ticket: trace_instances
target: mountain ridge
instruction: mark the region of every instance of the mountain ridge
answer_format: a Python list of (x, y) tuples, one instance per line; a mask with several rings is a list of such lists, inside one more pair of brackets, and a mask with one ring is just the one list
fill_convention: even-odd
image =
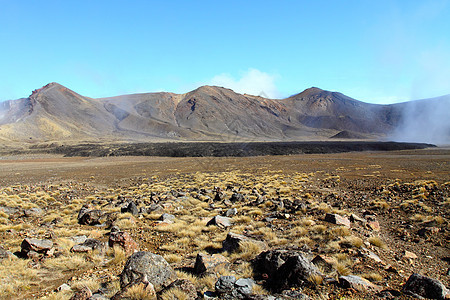
[[(7, 141), (32, 143), (57, 141), (64, 142), (97, 141), (111, 142), (122, 141), (227, 141), (250, 140), (271, 141), (327, 139), (334, 136), (351, 136), (366, 139), (382, 139), (406, 130), (399, 130), (399, 126), (407, 127), (407, 121), (415, 116), (406, 116), (406, 112), (420, 115), (424, 111), (434, 114), (434, 109), (427, 107), (439, 102), (450, 109), (450, 95), (429, 99), (384, 105), (367, 103), (349, 97), (341, 93), (328, 91), (315, 87), (311, 87), (299, 93), (283, 99), (271, 99), (258, 96), (237, 93), (230, 89), (216, 86), (201, 86), (187, 93), (179, 94), (167, 92), (143, 93), (100, 98), (92, 98), (81, 95), (56, 82), (52, 82), (32, 92), (29, 97), (0, 103), (0, 138)], [(444, 141), (450, 137), (450, 124), (444, 123), (443, 130)], [(426, 121), (430, 123), (433, 118), (422, 117), (423, 127), (427, 129)], [(337, 135), (344, 130), (347, 134)]]

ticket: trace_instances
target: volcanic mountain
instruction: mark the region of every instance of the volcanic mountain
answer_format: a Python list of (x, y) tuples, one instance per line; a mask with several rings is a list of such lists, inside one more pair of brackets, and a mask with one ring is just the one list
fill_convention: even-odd
[[(431, 115), (436, 111), (433, 107), (445, 114), (450, 110), (450, 95), (438, 98), (390, 105), (381, 105), (365, 103), (346, 96), (340, 93), (311, 88), (285, 99), (270, 99), (244, 94), (239, 94), (229, 89), (213, 86), (203, 86), (185, 94), (178, 94), (162, 92), (137, 94), (95, 99), (83, 96), (57, 83), (51, 83), (32, 92), (29, 97), (0, 103), (0, 139), (4, 142), (58, 142), (73, 143), (92, 141), (108, 142), (181, 140), (186, 141), (227, 141), (258, 140), (262, 141), (287, 140), (308, 140), (327, 139), (334, 136), (379, 139), (394, 134), (407, 135), (411, 120), (420, 120), (420, 128), (424, 130), (435, 130), (435, 118), (423, 116), (424, 111)], [(450, 127), (447, 120), (439, 129), (445, 141), (450, 141)]]

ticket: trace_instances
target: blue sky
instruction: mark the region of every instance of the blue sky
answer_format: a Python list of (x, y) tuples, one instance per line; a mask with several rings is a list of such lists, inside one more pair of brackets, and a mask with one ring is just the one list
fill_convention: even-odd
[(181, 93), (189, 91), (201, 85), (210, 84), (229, 87), (237, 91), (279, 98), (290, 96), (312, 86), (343, 93), (358, 100), (375, 103), (389, 103), (450, 94), (450, 1), (433, 0), (429, 1), (363, 1), (114, 1), (70, 1), (42, 1), (0, 0), (0, 101), (28, 96), (32, 90), (54, 81), (62, 84), (85, 96), (100, 97), (141, 92), (166, 91)]

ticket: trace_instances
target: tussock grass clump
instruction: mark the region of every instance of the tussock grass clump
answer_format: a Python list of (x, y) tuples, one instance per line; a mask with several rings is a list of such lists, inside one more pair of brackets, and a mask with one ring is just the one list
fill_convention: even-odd
[(80, 290), (84, 288), (85, 287), (89, 288), (90, 290), (94, 292), (98, 290), (100, 288), (100, 284), (97, 278), (93, 278), (93, 279), (78, 281), (72, 284), (71, 287), (74, 290)]
[(190, 299), (188, 294), (182, 290), (178, 288), (173, 288), (163, 292), (159, 297), (162, 300), (174, 300), (176, 299), (181, 300), (186, 299)]
[(387, 245), (381, 238), (377, 237), (370, 237), (368, 240), (371, 245), (378, 247), (382, 249), (386, 249), (388, 248)]
[(126, 298), (124, 299), (137, 300), (154, 300), (155, 298), (155, 294), (148, 291), (144, 289), (144, 284), (137, 284), (132, 286), (122, 295)]
[(236, 259), (250, 260), (257, 256), (262, 250), (261, 245), (252, 241), (243, 241), (239, 243), (239, 249), (230, 255), (230, 259), (233, 261), (238, 260)]
[(30, 289), (33, 285), (37, 285), (40, 281), (37, 270), (29, 268), (27, 264), (28, 264), (29, 260), (13, 259), (5, 259), (0, 262), (0, 298), (4, 299), (13, 298)]

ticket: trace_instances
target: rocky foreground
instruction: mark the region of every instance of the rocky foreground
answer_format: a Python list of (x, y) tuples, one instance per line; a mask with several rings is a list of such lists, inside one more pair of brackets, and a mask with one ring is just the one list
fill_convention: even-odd
[[(398, 168), (335, 155), (331, 160), (306, 167), (304, 163), (286, 157), (259, 167), (246, 168), (244, 160), (213, 170), (198, 172), (175, 169), (165, 174), (155, 175), (137, 169), (125, 171), (134, 175), (104, 184), (98, 184), (94, 175), (87, 180), (71, 180), (60, 178), (47, 178), (27, 184), (4, 184), (0, 189), (0, 299), (251, 299), (414, 299), (418, 298), (449, 299), (450, 268), (450, 229), (449, 225), (450, 187), (447, 160), (431, 161), (426, 171), (421, 163)], [(222, 160), (210, 160), (211, 164), (221, 164)]]

